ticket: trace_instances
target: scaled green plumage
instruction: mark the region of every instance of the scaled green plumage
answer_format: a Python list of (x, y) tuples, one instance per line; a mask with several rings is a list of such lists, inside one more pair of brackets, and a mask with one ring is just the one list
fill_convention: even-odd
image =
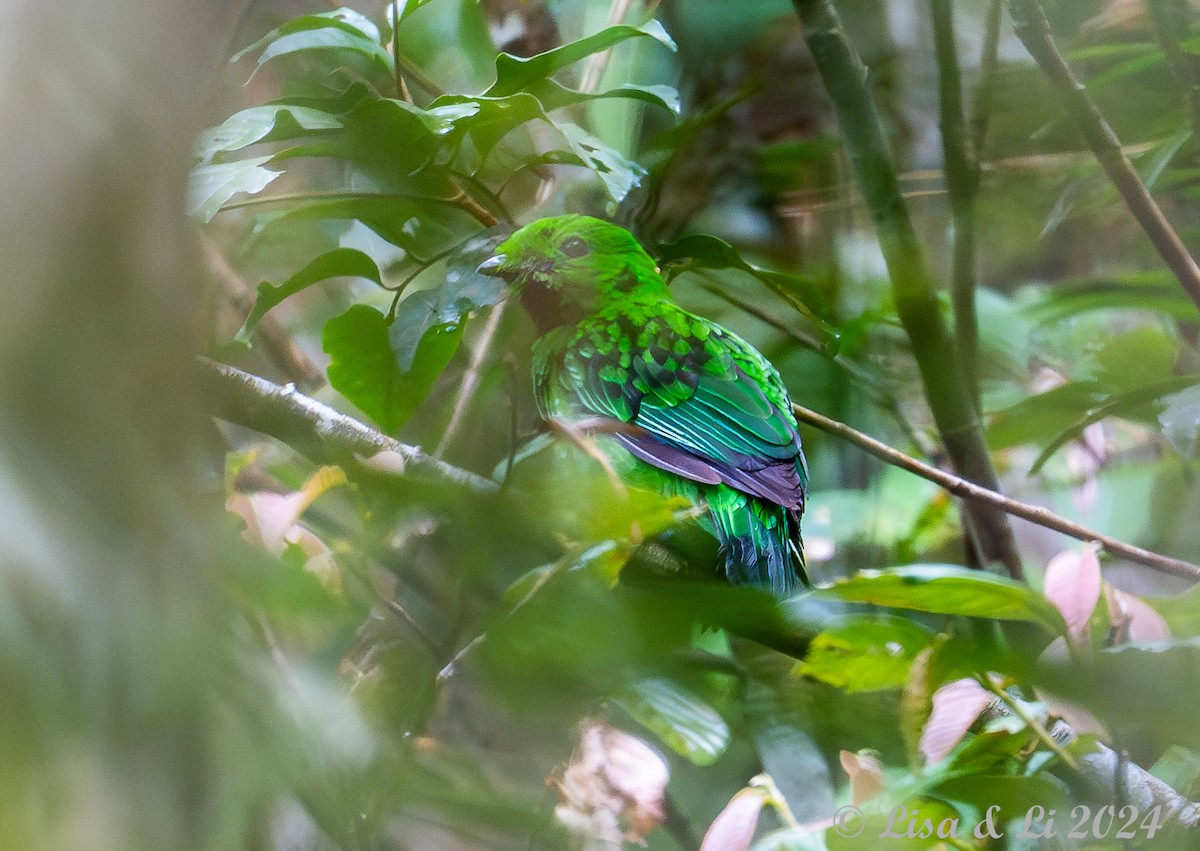
[(676, 305), (652, 259), (626, 230), (592, 217), (568, 215), (534, 221), (509, 237), (479, 270), (509, 279), (542, 335), (534, 349), (534, 394), (543, 417), (612, 422), (612, 440), (626, 450), (631, 462), (624, 466), (631, 482), (709, 505), (713, 532), (721, 543), (727, 578), (737, 584), (765, 585), (781, 596), (793, 593), (802, 584), (803, 564), (799, 525), (807, 488), (807, 471), (789, 398), (776, 370), (758, 351), (729, 331)]

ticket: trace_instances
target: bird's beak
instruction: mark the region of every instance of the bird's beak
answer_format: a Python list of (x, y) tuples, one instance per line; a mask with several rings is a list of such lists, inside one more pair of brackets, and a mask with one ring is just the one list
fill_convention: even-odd
[(502, 277), (505, 262), (508, 258), (503, 254), (497, 254), (485, 260), (478, 266), (476, 271), (481, 274), (493, 276)]

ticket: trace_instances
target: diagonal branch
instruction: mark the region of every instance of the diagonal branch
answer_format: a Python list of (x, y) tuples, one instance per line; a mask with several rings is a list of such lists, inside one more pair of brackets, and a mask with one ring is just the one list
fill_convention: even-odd
[(1052, 87), (1065, 101), (1094, 156), (1162, 258), (1192, 300), (1200, 307), (1200, 266), (1188, 251), (1126, 156), (1114, 131), (1075, 76), (1056, 46), (1043, 10), (1038, 0), (1008, 0), (1015, 32), (1047, 77)]
[(451, 484), (478, 494), (496, 493), (500, 487), (496, 482), (434, 458), (418, 447), (402, 443), (296, 391), (293, 385), (281, 386), (230, 366), (201, 357), (206, 388), (212, 400), (215, 415), (224, 420), (281, 439), (311, 458), (339, 462), (351, 455), (371, 457), (381, 452), (392, 452), (402, 460), (405, 474), (433, 481)]
[(968, 500), (989, 504), (1009, 514), (1086, 542), (1096, 542), (1111, 555), (1120, 556), (1163, 572), (1194, 580), (1200, 580), (1200, 566), (1126, 543), (1077, 524), (1043, 507), (1017, 501), (915, 459), (845, 424), (793, 403), (793, 410), (798, 420), (846, 440), (879, 459), (933, 482), (949, 492)]

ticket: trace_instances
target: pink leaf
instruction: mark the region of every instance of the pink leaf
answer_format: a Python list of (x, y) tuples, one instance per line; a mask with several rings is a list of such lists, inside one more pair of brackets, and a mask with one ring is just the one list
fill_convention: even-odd
[(966, 678), (942, 685), (932, 696), (932, 710), (921, 735), (919, 747), (926, 764), (934, 763), (949, 754), (963, 738), (983, 710), (991, 703), (993, 696), (973, 679)]
[(1086, 543), (1079, 551), (1066, 551), (1055, 556), (1047, 566), (1044, 579), (1043, 594), (1060, 612), (1067, 624), (1071, 636), (1078, 641), (1087, 635), (1089, 621), (1101, 594), (1101, 573), (1095, 545)]
[(711, 824), (703, 840), (700, 851), (746, 851), (752, 843), (760, 814), (766, 799), (765, 790), (754, 788), (744, 788), (735, 795)]

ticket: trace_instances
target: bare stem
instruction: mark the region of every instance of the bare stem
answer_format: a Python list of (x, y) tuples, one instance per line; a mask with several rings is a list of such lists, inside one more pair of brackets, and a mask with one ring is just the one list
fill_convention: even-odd
[(793, 403), (793, 410), (798, 420), (849, 441), (877, 458), (935, 483), (947, 491), (970, 501), (987, 503), (1006, 513), (1086, 542), (1095, 542), (1112, 555), (1123, 557), (1160, 571), (1194, 580), (1200, 580), (1200, 566), (1128, 544), (1075, 523), (1040, 506), (1031, 505), (1004, 496), (913, 458), (845, 424)]
[(1086, 88), (1076, 78), (1055, 44), (1043, 10), (1038, 0), (1008, 0), (1016, 34), (1046, 75), (1052, 88), (1064, 99), (1094, 156), (1164, 261), (1192, 300), (1200, 307), (1200, 267), (1188, 251), (1125, 155), (1114, 131), (1087, 93)]

